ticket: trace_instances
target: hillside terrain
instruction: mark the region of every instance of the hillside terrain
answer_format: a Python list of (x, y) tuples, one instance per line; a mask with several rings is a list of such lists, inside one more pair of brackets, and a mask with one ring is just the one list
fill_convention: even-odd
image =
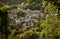
[(1, 4), (0, 2), (0, 39), (2, 38), (3, 39), (60, 39), (60, 0), (0, 0)]
[(19, 4), (23, 2), (25, 0), (17, 0), (19, 1), (15, 0), (0, 0), (0, 2), (7, 4)]

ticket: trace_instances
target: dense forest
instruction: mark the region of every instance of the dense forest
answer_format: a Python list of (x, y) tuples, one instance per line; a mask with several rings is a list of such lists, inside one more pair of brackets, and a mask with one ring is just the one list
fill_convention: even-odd
[(60, 0), (0, 0), (0, 39), (60, 39)]

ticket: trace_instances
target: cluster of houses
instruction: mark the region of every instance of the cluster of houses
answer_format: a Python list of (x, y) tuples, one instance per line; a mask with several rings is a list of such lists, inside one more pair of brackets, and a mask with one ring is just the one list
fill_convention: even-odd
[[(26, 27), (28, 26), (33, 27), (38, 25), (36, 24), (40, 21), (39, 20), (43, 18), (44, 14), (39, 10), (35, 10), (25, 9), (27, 10), (23, 9), (25, 10), (21, 11), (25, 13), (25, 16), (23, 17), (19, 16), (21, 17), (17, 18), (17, 13), (20, 11), (18, 9), (15, 9), (7, 11), (10, 13), (8, 15), (10, 19), (14, 19), (16, 23), (16, 25)], [(22, 22), (23, 22), (23, 23), (22, 24)]]

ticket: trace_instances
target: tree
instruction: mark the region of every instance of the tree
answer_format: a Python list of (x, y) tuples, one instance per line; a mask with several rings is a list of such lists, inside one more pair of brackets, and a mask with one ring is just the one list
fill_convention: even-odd
[[(25, 0), (25, 4), (23, 8), (25, 9), (29, 8), (27, 9), (36, 10), (40, 10), (40, 9), (42, 5), (42, 0)], [(28, 4), (28, 5), (27, 6), (27, 4)]]
[(3, 34), (5, 34), (5, 39), (8, 39), (8, 33), (7, 29), (8, 25), (8, 14), (5, 7), (4, 7), (0, 8), (0, 10), (1, 14), (0, 12), (1, 22), (1, 29), (2, 37), (3, 39)]
[[(48, 6), (45, 7), (44, 12), (46, 14), (45, 19), (41, 20), (41, 25), (39, 26), (43, 29), (42, 30), (40, 34), (40, 39), (59, 39), (60, 37), (59, 38), (60, 34), (59, 32), (60, 30), (59, 31), (60, 26), (60, 22), (58, 21), (60, 21), (57, 17), (58, 12), (58, 8), (55, 7), (57, 6), (52, 5), (54, 4), (48, 3)], [(57, 34), (58, 32), (59, 34)], [(56, 30), (57, 30), (57, 31), (56, 32)]]
[(58, 13), (59, 11), (58, 15), (59, 19), (60, 17), (60, 0), (45, 0), (48, 2), (52, 3), (56, 6), (58, 7)]

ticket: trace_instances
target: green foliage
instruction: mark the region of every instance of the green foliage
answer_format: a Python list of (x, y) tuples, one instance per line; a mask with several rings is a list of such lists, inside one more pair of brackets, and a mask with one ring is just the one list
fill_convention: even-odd
[(44, 0), (51, 3), (52, 3), (58, 7), (60, 7), (60, 0)]
[[(42, 30), (40, 34), (40, 39), (59, 39), (60, 37), (59, 36), (60, 34), (58, 34), (60, 30), (59, 29), (60, 25), (60, 21), (59, 23), (60, 19), (59, 21), (57, 17), (58, 12), (58, 8), (57, 10), (56, 6), (52, 5), (54, 4), (49, 3), (48, 6), (46, 6), (44, 10), (45, 14), (46, 14), (45, 19), (41, 20), (41, 25), (39, 26), (43, 29)], [(57, 31), (56, 32), (56, 30), (57, 30)]]
[[(42, 38), (49, 39), (59, 39), (60, 38), (60, 34), (58, 34), (60, 30), (59, 29), (60, 26), (57, 27), (53, 26), (49, 26), (48, 28), (48, 26), (43, 30), (42, 31), (40, 34), (40, 39), (44, 39)], [(57, 31), (56, 32), (56, 30), (57, 30)]]
[(0, 2), (0, 8), (4, 6), (4, 4)]
[[(23, 8), (26, 9), (36, 10), (40, 10), (42, 4), (42, 0), (26, 0), (25, 4)], [(28, 5), (27, 6), (27, 4), (28, 4)]]
[(35, 2), (35, 3), (39, 3), (43, 0), (25, 0), (26, 3), (30, 3)]
[(1, 7), (0, 9), (3, 13), (4, 12), (7, 10), (6, 7)]
[(11, 9), (17, 8), (18, 6), (18, 4), (11, 4), (13, 5), (9, 5)]
[(11, 39), (39, 39), (39, 30), (41, 30), (37, 27), (33, 28), (30, 28), (29, 30), (22, 32), (21, 29), (17, 30), (15, 30), (15, 29), (10, 31), (11, 33), (8, 38)]
[(19, 37), (15, 39), (39, 39), (39, 36), (37, 32), (34, 32), (30, 30), (28, 31), (27, 31), (19, 35), (16, 36)]
[(5, 6), (7, 10), (16, 9), (17, 9), (18, 5), (19, 4), (11, 4), (13, 5), (9, 5)]
[(20, 16), (23, 17), (25, 16), (25, 13), (21, 11), (20, 10), (17, 14), (18, 19)]

